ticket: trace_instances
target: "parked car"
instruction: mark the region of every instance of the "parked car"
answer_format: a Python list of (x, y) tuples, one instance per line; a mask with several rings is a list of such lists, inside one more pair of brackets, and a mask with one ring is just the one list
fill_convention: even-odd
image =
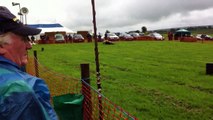
[(139, 33), (140, 36), (144, 36), (146, 34), (142, 33)]
[(203, 34), (198, 34), (195, 36), (197, 39), (198, 40), (202, 40), (201, 35)]
[(119, 37), (121, 41), (122, 40), (125, 40), (130, 41), (134, 39), (130, 34), (124, 33), (120, 33)]
[(213, 40), (213, 37), (209, 35), (205, 34), (197, 34), (196, 36), (197, 40)]
[(153, 39), (158, 40), (164, 40), (164, 37), (160, 34), (156, 32), (152, 32), (154, 33), (149, 33), (151, 34), (147, 35), (153, 37)]
[(84, 42), (84, 37), (80, 34), (73, 34), (72, 40), (74, 41), (72, 42)]
[(139, 33), (133, 32), (135, 33), (132, 32), (130, 33), (129, 33), (135, 40), (139, 39), (141, 37)]
[(57, 33), (59, 34), (55, 34), (55, 42), (58, 43), (65, 43), (65, 39), (63, 35), (64, 34)]
[(119, 37), (114, 33), (107, 33), (107, 39), (110, 41), (118, 41), (119, 39)]

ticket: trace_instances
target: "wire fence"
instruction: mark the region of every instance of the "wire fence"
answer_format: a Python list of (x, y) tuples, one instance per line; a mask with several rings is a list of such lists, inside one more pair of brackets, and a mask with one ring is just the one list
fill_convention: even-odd
[(70, 77), (53, 71), (42, 65), (37, 61), (37, 57), (29, 57), (28, 64), (26, 67), (26, 70), (29, 74), (40, 77), (40, 78), (44, 79), (48, 86), (51, 94), (51, 97), (58, 96), (71, 93), (72, 94), (82, 94), (84, 95), (83, 108), (83, 119), (86, 120), (138, 120), (138, 119), (127, 112), (117, 105), (115, 104), (106, 97), (100, 93), (90, 85), (87, 81), (90, 78), (83, 79), (81, 80)]

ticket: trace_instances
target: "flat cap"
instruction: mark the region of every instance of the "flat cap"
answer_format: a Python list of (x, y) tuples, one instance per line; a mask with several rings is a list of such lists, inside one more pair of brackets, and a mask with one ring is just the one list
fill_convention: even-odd
[(32, 28), (32, 27), (25, 25), (18, 19), (17, 20), (16, 16), (9, 11), (8, 8), (4, 7), (5, 6), (0, 6), (0, 34), (2, 34), (8, 32), (12, 32), (16, 34), (22, 35), (23, 36), (36, 35), (40, 33), (41, 31), (41, 29)]

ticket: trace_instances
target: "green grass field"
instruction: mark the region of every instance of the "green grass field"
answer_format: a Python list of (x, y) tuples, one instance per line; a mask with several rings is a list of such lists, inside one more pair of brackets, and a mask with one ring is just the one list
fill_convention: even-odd
[[(102, 87), (102, 93), (115, 103), (141, 120), (213, 120), (213, 75), (206, 75), (205, 67), (207, 62), (213, 62), (213, 42), (205, 43), (194, 43), (159, 41), (132, 41), (130, 42), (116, 42), (115, 45), (104, 45), (99, 42), (99, 49), (100, 67)], [(74, 44), (35, 45), (32, 50), (37, 50), (40, 63), (58, 72), (75, 77), (80, 79), (80, 63), (89, 63), (91, 72), (92, 86), (96, 88), (95, 69), (94, 43), (76, 43)], [(44, 49), (43, 53), (41, 50), (42, 46)]]

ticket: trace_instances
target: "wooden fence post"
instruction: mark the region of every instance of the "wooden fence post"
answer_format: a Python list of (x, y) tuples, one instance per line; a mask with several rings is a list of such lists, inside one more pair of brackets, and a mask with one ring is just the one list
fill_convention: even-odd
[(206, 74), (209, 75), (213, 75), (213, 63), (206, 63)]
[(91, 94), (90, 81), (90, 77), (89, 64), (82, 64), (80, 65), (81, 67), (81, 72), (82, 88), (82, 93), (84, 97), (83, 106), (83, 119), (86, 120), (92, 120), (92, 109)]

